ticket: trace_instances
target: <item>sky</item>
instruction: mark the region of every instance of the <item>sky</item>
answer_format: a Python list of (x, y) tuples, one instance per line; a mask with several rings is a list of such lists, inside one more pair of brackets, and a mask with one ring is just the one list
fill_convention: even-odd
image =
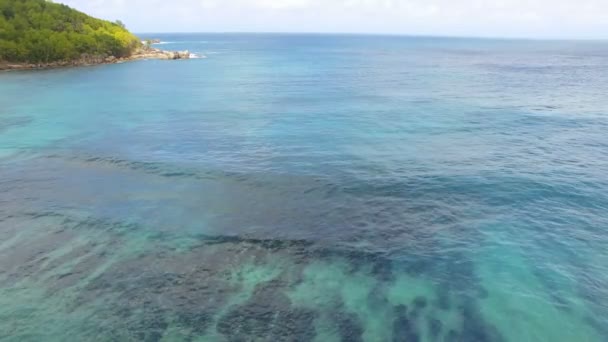
[(291, 32), (346, 33), (425, 35), (450, 36), (591, 39), (608, 39), (608, 0), (58, 0), (63, 3), (94, 16), (110, 20), (121, 19), (131, 31), (138, 33), (157, 32)]

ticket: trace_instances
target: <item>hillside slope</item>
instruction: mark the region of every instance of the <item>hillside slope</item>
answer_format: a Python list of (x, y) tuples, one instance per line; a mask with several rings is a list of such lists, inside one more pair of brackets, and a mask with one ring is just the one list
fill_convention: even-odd
[(48, 63), (62, 61), (74, 61), (89, 56), (113, 56), (118, 58), (128, 56), (141, 45), (140, 40), (124, 28), (120, 22), (113, 23), (108, 21), (97, 19), (64, 5), (42, 0), (0, 0), (0, 61), (27, 63)]

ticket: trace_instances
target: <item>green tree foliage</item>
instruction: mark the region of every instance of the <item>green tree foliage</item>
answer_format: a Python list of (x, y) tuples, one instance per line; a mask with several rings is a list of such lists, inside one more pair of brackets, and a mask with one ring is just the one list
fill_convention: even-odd
[(139, 39), (124, 28), (124, 24), (119, 21), (114, 23), (94, 18), (61, 4), (55, 4), (49, 1), (41, 0), (0, 0), (0, 60), (15, 62), (46, 63), (57, 61), (70, 61), (80, 58), (85, 54), (91, 56), (107, 56), (124, 57), (129, 55), (142, 44)]

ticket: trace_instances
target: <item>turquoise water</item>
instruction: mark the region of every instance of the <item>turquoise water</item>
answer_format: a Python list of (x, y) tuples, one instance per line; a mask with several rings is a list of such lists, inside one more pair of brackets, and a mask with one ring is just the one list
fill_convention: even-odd
[(357, 36), (215, 34), (211, 35), (158, 35), (166, 49), (187, 49), (206, 58), (178, 61), (141, 61), (116, 65), (0, 74), (0, 341), (607, 341), (608, 333), (608, 42), (556, 42)]

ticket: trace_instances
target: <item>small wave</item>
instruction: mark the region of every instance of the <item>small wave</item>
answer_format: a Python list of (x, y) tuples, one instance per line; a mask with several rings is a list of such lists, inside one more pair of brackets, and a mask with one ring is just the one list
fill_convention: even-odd
[(205, 55), (201, 55), (193, 53), (190, 53), (189, 58), (192, 59), (197, 59), (206, 58), (206, 56)]

